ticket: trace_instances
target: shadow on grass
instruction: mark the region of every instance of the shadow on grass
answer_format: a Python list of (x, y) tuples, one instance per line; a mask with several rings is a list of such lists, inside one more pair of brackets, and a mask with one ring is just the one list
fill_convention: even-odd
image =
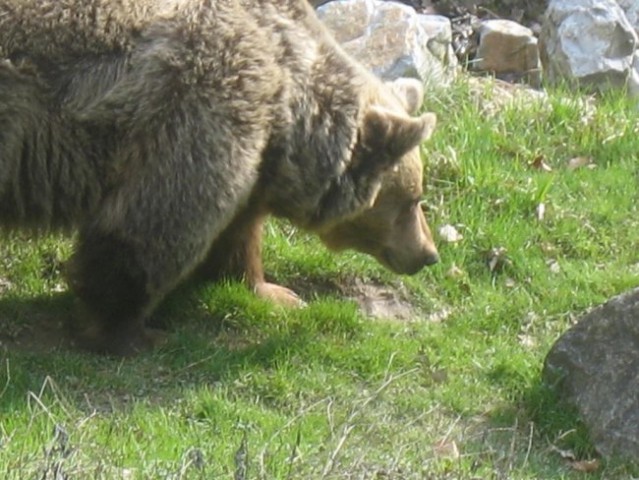
[(540, 379), (522, 394), (517, 403), (530, 421), (534, 422), (538, 435), (548, 443), (549, 448), (555, 447), (561, 450), (569, 450), (578, 458), (590, 458), (596, 455), (586, 428), (580, 419), (576, 408), (561, 399), (552, 387)]
[[(522, 470), (534, 475), (529, 478), (573, 478), (572, 473), (579, 476), (577, 470), (573, 469), (572, 462), (591, 459), (597, 456), (586, 429), (581, 421), (575, 408), (562, 401), (551, 387), (538, 378), (524, 388), (512, 393), (512, 400), (492, 408), (472, 430), (473, 446), (468, 453), (476, 456), (476, 464), (489, 464), (495, 472), (497, 478), (512, 478), (509, 472)], [(590, 473), (588, 478), (601, 478), (596, 474)]]
[[(539, 478), (546, 478), (549, 466), (555, 465), (557, 469), (576, 473), (571, 465), (574, 461), (592, 459), (598, 456), (590, 439), (586, 427), (580, 419), (576, 408), (561, 399), (552, 386), (544, 382), (541, 376), (529, 382), (529, 386), (512, 393), (512, 401), (492, 410), (487, 419), (487, 423), (483, 427), (486, 432), (486, 443), (496, 445), (501, 444), (503, 448), (503, 461), (510, 465), (527, 464), (527, 468), (533, 470), (538, 469)], [(529, 455), (533, 452), (544, 452), (545, 463), (537, 466), (534, 461), (529, 461)]]
[[(150, 323), (167, 331), (169, 338), (167, 346), (129, 359), (110, 358), (81, 351), (73, 343), (68, 325), (73, 313), (74, 297), (67, 293), (28, 298), (0, 298), (0, 412), (25, 409), (25, 397), (41, 395), (44, 387), (54, 382), (58, 389), (74, 407), (82, 410), (124, 408), (136, 398), (162, 405), (174, 403), (177, 395), (186, 388), (199, 388), (214, 385), (222, 378), (239, 375), (241, 370), (250, 368), (267, 370), (279, 361), (286, 359), (291, 351), (304, 352), (309, 342), (317, 341), (315, 327), (304, 327), (302, 322), (291, 325), (278, 319), (279, 312), (264, 302), (254, 299), (244, 287), (235, 285), (216, 295), (205, 289), (191, 286), (180, 288), (161, 304)], [(216, 299), (223, 299), (219, 308), (215, 307)]]

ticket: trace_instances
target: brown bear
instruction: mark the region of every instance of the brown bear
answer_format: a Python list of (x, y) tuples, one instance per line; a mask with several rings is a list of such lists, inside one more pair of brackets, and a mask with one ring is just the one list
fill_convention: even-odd
[[(381, 186), (372, 206), (361, 211), (350, 219), (320, 233), (320, 237), (326, 246), (334, 250), (353, 249), (370, 254), (392, 271), (402, 274), (413, 274), (438, 261), (437, 251), (432, 239), (430, 230), (419, 204), (423, 193), (423, 165), (418, 147), (408, 151), (394, 167), (383, 174)], [(261, 239), (263, 223), (270, 213), (266, 205), (256, 198), (254, 202), (249, 203), (213, 245), (207, 258), (199, 268), (199, 277), (212, 280), (228, 278), (245, 281), (258, 295), (284, 306), (296, 306), (304, 304), (292, 290), (266, 282), (261, 260)], [(413, 79), (401, 79), (386, 83), (388, 92), (396, 98), (386, 100), (385, 104), (392, 103), (397, 111), (415, 114), (422, 106), (424, 95), (422, 83)], [(434, 129), (435, 116), (425, 117), (431, 120)]]
[(79, 299), (82, 314), (92, 325), (81, 337), (86, 347), (99, 352), (131, 354), (154, 343), (144, 323), (163, 296), (198, 269), (213, 276), (236, 273), (244, 277), (259, 294), (285, 304), (297, 299), (291, 291), (265, 282), (261, 269), (259, 232), (265, 215), (274, 214), (318, 235), (332, 248), (354, 248), (367, 252), (395, 271), (411, 274), (438, 258), (420, 208), (421, 176), (418, 147), (434, 130), (435, 115), (410, 116), (416, 109), (415, 90), (402, 85), (387, 87), (344, 53), (320, 23), (306, 0), (71, 0), (0, 0), (0, 224), (7, 228), (27, 228), (35, 231), (79, 229), (77, 244), (68, 269), (68, 283)]

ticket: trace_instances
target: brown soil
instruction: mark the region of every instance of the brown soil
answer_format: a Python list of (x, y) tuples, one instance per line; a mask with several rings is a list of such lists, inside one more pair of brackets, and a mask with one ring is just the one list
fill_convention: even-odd
[(388, 285), (373, 281), (364, 281), (359, 278), (352, 277), (335, 280), (326, 280), (319, 282), (315, 280), (299, 280), (291, 287), (307, 300), (317, 295), (333, 296), (354, 301), (365, 316), (373, 318), (403, 321), (410, 321), (414, 319), (420, 314), (419, 309), (410, 299), (409, 293), (401, 284), (394, 286)]

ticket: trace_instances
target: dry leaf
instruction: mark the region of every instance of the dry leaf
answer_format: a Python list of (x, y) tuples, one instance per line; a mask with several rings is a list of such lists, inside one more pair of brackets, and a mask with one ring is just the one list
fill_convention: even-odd
[(570, 159), (567, 166), (568, 170), (574, 170), (578, 168), (586, 167), (590, 168), (594, 168), (594, 164), (592, 158), (590, 157), (578, 156)]
[(528, 348), (532, 348), (536, 346), (536, 343), (533, 337), (529, 335), (525, 334), (519, 334), (518, 337), (519, 343), (524, 347)]
[(452, 313), (452, 309), (448, 308), (445, 307), (438, 311), (434, 312), (429, 315), (428, 314), (427, 321), (435, 323), (439, 323), (447, 319)]
[(4, 292), (10, 290), (13, 286), (12, 282), (4, 277), (0, 277), (0, 292)]
[(457, 446), (455, 441), (451, 440), (443, 439), (438, 442), (433, 446), (433, 450), (436, 456), (454, 459), (458, 459), (460, 456), (459, 450)]
[(543, 203), (539, 203), (536, 208), (536, 216), (538, 221), (543, 221), (545, 213), (545, 204)]
[(439, 230), (439, 234), (442, 240), (446, 242), (453, 243), (461, 241), (463, 239), (463, 235), (460, 234), (454, 226), (447, 224), (442, 226)]
[[(450, 269), (446, 272), (446, 276), (450, 278), (464, 278), (467, 274), (461, 269), (454, 264), (453, 264)], [(639, 268), (639, 263), (638, 266)]]
[(592, 473), (597, 471), (600, 467), (600, 461), (597, 459), (588, 460), (574, 461), (569, 464), (574, 470), (585, 473)]
[(544, 159), (543, 155), (539, 155), (529, 164), (532, 168), (548, 172), (552, 172), (552, 168), (544, 161)]

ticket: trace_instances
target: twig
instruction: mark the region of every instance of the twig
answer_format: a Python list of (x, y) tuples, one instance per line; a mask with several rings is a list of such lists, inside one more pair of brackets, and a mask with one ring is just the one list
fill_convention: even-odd
[[(330, 473), (334, 467), (337, 457), (349, 435), (355, 426), (353, 422), (358, 415), (374, 400), (395, 381), (419, 371), (419, 368), (414, 368), (404, 372), (403, 372), (395, 376), (390, 376), (370, 395), (364, 400), (358, 409), (353, 409), (351, 413), (346, 420), (339, 440), (337, 445), (331, 454), (324, 467), (321, 478), (326, 478)], [(389, 369), (394, 357), (394, 353), (389, 360)]]
[(215, 357), (215, 355), (210, 355), (198, 360), (193, 362), (183, 367), (175, 372), (176, 375), (184, 372), (209, 360)]
[(0, 398), (2, 398), (6, 392), (9, 386), (11, 380), (10, 367), (9, 359), (7, 357), (6, 362), (6, 366), (7, 378), (4, 386), (1, 392), (0, 393)]
[(514, 453), (515, 453), (518, 425), (518, 418), (515, 418), (515, 424), (513, 428), (512, 429), (513, 432), (510, 445), (509, 453), (508, 466), (508, 470), (512, 472), (513, 466), (513, 461)]
[(527, 465), (532, 447), (534, 428), (534, 422), (529, 422), (529, 433), (528, 444), (526, 454), (523, 463), (523, 464), (524, 469)]
[(298, 428), (296, 436), (296, 441), (294, 445), (290, 456), (289, 457), (289, 468), (287, 474), (287, 480), (291, 479), (292, 477), (293, 465), (297, 457), (297, 452), (299, 448), (301, 441), (301, 428), (298, 424)]
[(247, 433), (244, 429), (242, 440), (240, 446), (236, 452), (234, 457), (235, 463), (236, 468), (234, 476), (234, 480), (246, 480), (248, 471), (248, 450)]
[[(309, 406), (303, 409), (288, 421), (270, 437), (262, 449), (259, 456), (260, 474), (260, 478), (266, 478), (265, 458), (267, 450), (270, 445), (278, 436), (310, 411), (328, 400), (330, 405), (330, 398), (326, 397), (313, 403)], [(299, 443), (301, 434), (298, 429), (298, 441)]]
[(342, 436), (340, 438), (336, 447), (333, 451), (323, 470), (321, 478), (326, 478), (329, 473), (333, 469), (336, 459), (351, 431), (354, 429), (355, 425), (346, 425), (343, 430)]
[(442, 443), (446, 443), (453, 430), (462, 418), (461, 415), (458, 415), (454, 422), (453, 422), (440, 442)]

